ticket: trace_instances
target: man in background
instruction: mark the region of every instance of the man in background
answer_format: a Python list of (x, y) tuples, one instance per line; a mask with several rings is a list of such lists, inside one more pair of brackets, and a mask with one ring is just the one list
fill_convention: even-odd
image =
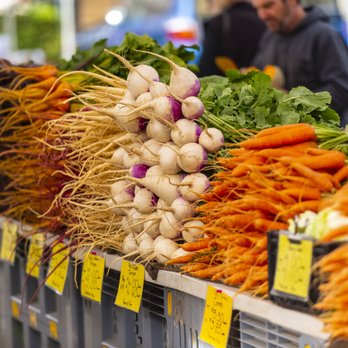
[(285, 90), (298, 86), (304, 86), (315, 92), (320, 91), (329, 91), (332, 97), (332, 107), (341, 115), (341, 124), (345, 125), (348, 121), (348, 49), (342, 37), (328, 22), (328, 18), (320, 8), (316, 7), (303, 8), (299, 0), (251, 0), (259, 16), (264, 21), (268, 28), (261, 40), (258, 52), (253, 62), (255, 66), (261, 69), (270, 64), (278, 66), (283, 72), (285, 79)]
[(257, 49), (259, 41), (265, 29), (264, 23), (259, 19), (255, 10), (251, 5), (249, 0), (231, 0), (219, 1), (215, 0), (213, 5), (218, 6), (221, 13), (215, 15), (209, 21), (205, 23), (204, 31), (203, 52), (199, 64), (200, 71), (199, 76), (218, 75), (224, 75), (224, 69), (220, 69), (216, 64), (216, 57), (226, 57), (235, 63), (236, 67), (242, 67), (249, 66), (253, 59)]

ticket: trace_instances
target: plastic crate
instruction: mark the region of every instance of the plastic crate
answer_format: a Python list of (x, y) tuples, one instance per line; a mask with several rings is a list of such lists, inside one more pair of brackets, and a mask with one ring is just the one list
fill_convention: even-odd
[(283, 327), (275, 324), (256, 316), (241, 312), (239, 316), (240, 326), (240, 334), (241, 348), (304, 348), (308, 347), (313, 348), (322, 348), (326, 347), (326, 341), (313, 337), (302, 334), (298, 332), (286, 329)]
[[(318, 270), (314, 270), (311, 276), (309, 292), (307, 301), (303, 301), (286, 297), (281, 294), (273, 294), (271, 291), (273, 287), (276, 267), (279, 231), (270, 231), (268, 234), (268, 274), (269, 294), (269, 298), (275, 303), (283, 307), (303, 312), (314, 314), (319, 314), (319, 311), (314, 309), (313, 306), (319, 299), (319, 288), (320, 281), (318, 275)], [(342, 245), (342, 242), (332, 242), (330, 243), (326, 243), (314, 245), (313, 249), (312, 264), (320, 260), (320, 258), (334, 250), (338, 247)]]

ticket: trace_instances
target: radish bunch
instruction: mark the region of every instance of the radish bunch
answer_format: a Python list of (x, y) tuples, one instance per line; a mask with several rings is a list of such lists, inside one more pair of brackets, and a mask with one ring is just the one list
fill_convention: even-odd
[(135, 67), (122, 57), (113, 52), (107, 51), (119, 59), (130, 71), (126, 81), (126, 91), (120, 101), (113, 107), (95, 107), (84, 102), (85, 105), (101, 114), (111, 117), (119, 127), (128, 132), (128, 142), (118, 142), (119, 147), (111, 157), (111, 161), (121, 169), (127, 169), (128, 174), (116, 179), (110, 188), (110, 199), (107, 204), (114, 213), (122, 218), (122, 228), (126, 234), (123, 243), (123, 253), (127, 255), (137, 255), (146, 260), (154, 258), (160, 263), (167, 262), (179, 248), (176, 241), (182, 238), (190, 241), (202, 235), (196, 231), (200, 228), (194, 221), (195, 211), (194, 206), (199, 198), (210, 186), (209, 179), (201, 171), (207, 163), (208, 153), (215, 153), (224, 143), (222, 132), (213, 128), (203, 129), (194, 121), (201, 117), (204, 111), (203, 103), (197, 96), (200, 90), (200, 82), (196, 75), (188, 69), (177, 65), (167, 58), (150, 52), (145, 52), (169, 63), (172, 71), (168, 86), (160, 81), (158, 72), (150, 66), (142, 64)]

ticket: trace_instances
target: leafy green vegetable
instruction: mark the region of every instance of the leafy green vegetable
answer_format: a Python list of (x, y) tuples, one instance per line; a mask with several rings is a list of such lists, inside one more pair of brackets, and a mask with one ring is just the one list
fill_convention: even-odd
[(339, 115), (329, 107), (332, 98), (328, 92), (314, 93), (305, 87), (296, 87), (286, 93), (277, 89), (272, 86), (270, 77), (262, 72), (254, 71), (244, 74), (236, 70), (227, 70), (227, 77), (212, 76), (200, 78), (202, 88), (199, 96), (204, 103), (206, 111), (202, 120), (209, 125), (220, 129), (228, 141), (233, 142), (241, 140), (235, 133), (231, 133), (231, 129), (243, 129), (258, 130), (280, 125), (304, 122), (312, 124), (318, 124), (337, 129), (340, 122)]
[[(188, 46), (183, 46), (175, 47), (172, 42), (168, 42), (162, 46), (155, 40), (147, 35), (137, 35), (133, 33), (126, 33), (123, 42), (118, 46), (108, 47), (108, 49), (122, 55), (134, 65), (143, 64), (141, 63), (149, 64), (155, 68), (159, 73), (163, 81), (168, 82), (170, 75), (170, 70), (167, 63), (152, 56), (147, 55), (136, 50), (150, 51), (170, 58), (178, 65), (187, 67), (194, 72), (198, 71), (197, 65), (188, 63), (194, 59), (194, 50), (198, 50), (198, 45)], [(87, 50), (78, 50), (69, 61), (62, 60), (58, 65), (59, 70), (64, 71), (83, 70), (94, 71), (93, 65), (126, 79), (128, 73), (128, 69), (114, 57), (104, 52), (106, 45), (106, 40), (100, 40), (94, 44), (94, 46)]]

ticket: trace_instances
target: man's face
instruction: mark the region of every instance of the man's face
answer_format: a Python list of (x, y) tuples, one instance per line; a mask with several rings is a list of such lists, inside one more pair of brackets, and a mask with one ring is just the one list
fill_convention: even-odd
[(292, 0), (252, 0), (253, 5), (257, 11), (258, 15), (266, 24), (269, 29), (274, 32), (286, 32), (288, 28), (288, 24), (292, 17), (293, 10), (295, 2)]

